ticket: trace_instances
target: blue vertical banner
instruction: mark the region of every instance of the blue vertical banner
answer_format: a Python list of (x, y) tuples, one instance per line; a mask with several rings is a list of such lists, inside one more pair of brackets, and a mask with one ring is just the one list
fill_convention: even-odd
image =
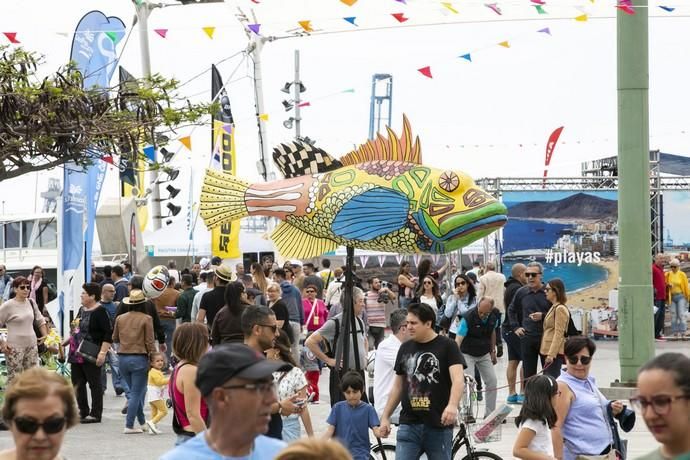
[[(79, 295), (82, 283), (90, 280), (91, 251), (94, 235), (96, 212), (105, 175), (107, 164), (100, 160), (101, 153), (95, 148), (85, 154), (93, 159), (93, 164), (83, 168), (70, 162), (64, 166), (63, 198), (61, 204), (62, 231), (60, 235), (59, 293), (59, 314), (64, 334), (69, 332), (68, 319), (64, 309), (72, 309), (79, 306)], [(75, 30), (70, 57), (84, 77), (84, 88), (98, 87), (107, 88), (117, 65), (117, 45), (125, 35), (125, 25), (118, 17), (106, 17), (101, 11), (91, 11), (82, 17)]]

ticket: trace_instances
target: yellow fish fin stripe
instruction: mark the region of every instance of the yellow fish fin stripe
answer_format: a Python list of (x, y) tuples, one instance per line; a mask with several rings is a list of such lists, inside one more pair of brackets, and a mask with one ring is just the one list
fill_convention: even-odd
[(230, 174), (215, 170), (207, 169), (203, 184), (200, 205), (200, 214), (208, 229), (212, 229), (219, 226), (224, 223), (239, 219), (248, 215), (248, 211), (245, 202), (245, 193), (250, 184), (241, 180)]
[(333, 241), (328, 239), (316, 237), (308, 234), (296, 227), (286, 222), (281, 222), (273, 232), (271, 238), (281, 255), (288, 258), (292, 258), (303, 259), (320, 256), (327, 252), (334, 251), (338, 245)]
[(347, 154), (340, 159), (344, 166), (358, 164), (370, 161), (380, 161), (384, 160), (399, 161), (417, 164), (421, 164), (421, 147), (418, 136), (413, 139), (411, 128), (407, 117), (403, 114), (403, 132), (399, 139), (393, 130), (387, 127), (388, 139), (379, 134), (375, 140), (370, 140), (366, 143), (360, 146), (358, 149)]

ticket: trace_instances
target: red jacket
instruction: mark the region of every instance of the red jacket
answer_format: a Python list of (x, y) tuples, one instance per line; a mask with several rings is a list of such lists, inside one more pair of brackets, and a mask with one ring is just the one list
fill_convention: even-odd
[(652, 264), (652, 277), (654, 292), (654, 300), (666, 300), (666, 284), (665, 280), (664, 271), (655, 264)]

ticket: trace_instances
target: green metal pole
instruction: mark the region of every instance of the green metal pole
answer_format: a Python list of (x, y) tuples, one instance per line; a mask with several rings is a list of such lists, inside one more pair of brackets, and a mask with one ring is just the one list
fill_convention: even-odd
[(618, 319), (619, 323), (619, 353), (622, 384), (635, 383), (637, 368), (654, 356), (651, 272), (651, 220), (650, 216), (648, 91), (649, 83), (648, 34), (648, 0), (636, 0), (635, 5), (635, 15), (629, 15), (619, 9), (617, 15), (617, 59), (618, 105), (618, 168), (619, 174), (618, 200), (620, 251), (619, 264), (620, 270)]

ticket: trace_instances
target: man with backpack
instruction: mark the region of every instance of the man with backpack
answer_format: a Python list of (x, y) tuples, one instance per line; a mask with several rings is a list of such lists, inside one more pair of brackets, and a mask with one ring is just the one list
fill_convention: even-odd
[[(357, 354), (352, 341), (348, 339), (349, 349), (348, 361), (342, 365), (342, 370), (337, 369), (335, 357), (336, 353), (336, 346), (344, 329), (341, 313), (326, 321), (323, 326), (308, 337), (305, 342), (305, 346), (319, 359), (330, 367), (329, 386), (331, 406), (345, 398), (340, 388), (340, 376), (350, 370), (357, 371), (364, 379), (364, 369), (366, 365), (366, 356), (368, 348), (365, 325), (360, 316), (364, 308), (364, 294), (362, 290), (355, 287), (352, 293), (354, 313), (356, 320)], [(327, 354), (322, 350), (321, 345), (324, 340), (329, 349)], [(342, 306), (345, 292), (343, 292), (340, 301)], [(362, 399), (366, 401), (366, 395), (363, 395)]]

